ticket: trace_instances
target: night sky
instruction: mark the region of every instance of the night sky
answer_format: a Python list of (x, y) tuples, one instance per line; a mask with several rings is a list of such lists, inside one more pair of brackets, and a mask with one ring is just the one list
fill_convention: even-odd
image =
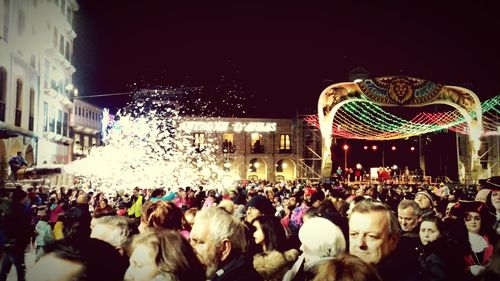
[[(368, 69), (372, 77), (404, 75), (430, 80), (441, 84), (471, 87), (482, 101), (499, 94), (500, 68), (500, 18), (492, 0), (487, 4), (471, 1), (385, 1), (383, 5), (375, 1), (347, 1), (343, 4), (312, 1), (295, 2), (287, 1), (207, 1), (201, 4), (196, 1), (140, 1), (110, 0), (102, 1), (78, 0), (80, 8), (75, 17), (76, 38), (74, 47), (75, 83), (82, 95), (97, 95), (130, 91), (142, 88), (171, 88), (204, 86), (197, 92), (221, 105), (229, 94), (241, 97), (243, 106), (235, 114), (234, 106), (224, 115), (236, 115), (252, 117), (294, 117), (296, 112), (314, 114), (318, 97), (322, 90), (330, 84), (348, 81), (348, 72), (358, 66)], [(130, 100), (128, 96), (85, 99), (95, 104), (116, 109)]]

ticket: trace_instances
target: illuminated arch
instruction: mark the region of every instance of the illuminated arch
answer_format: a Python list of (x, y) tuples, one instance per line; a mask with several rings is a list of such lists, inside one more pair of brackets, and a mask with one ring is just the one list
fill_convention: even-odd
[(247, 174), (247, 178), (256, 178), (260, 180), (267, 180), (267, 164), (265, 160), (257, 157), (252, 159), (248, 162), (249, 164), (248, 172)]
[(347, 104), (356, 101), (367, 102), (383, 106), (420, 107), (435, 104), (445, 104), (457, 109), (464, 118), (470, 130), (469, 139), (473, 147), (472, 163), (478, 162), (478, 154), (480, 143), (479, 137), (482, 133), (482, 113), (479, 98), (471, 91), (462, 87), (441, 85), (433, 82), (417, 78), (401, 76), (390, 76), (363, 80), (358, 82), (336, 83), (324, 89), (318, 100), (318, 119), (323, 142), (322, 153), (322, 177), (329, 177), (332, 170), (332, 142), (333, 134), (332, 130), (333, 120), (338, 109)]
[(280, 158), (275, 164), (275, 170), (276, 180), (278, 181), (279, 178), (282, 178), (282, 180), (292, 180), (296, 178), (296, 163), (290, 158), (286, 157), (284, 158)]

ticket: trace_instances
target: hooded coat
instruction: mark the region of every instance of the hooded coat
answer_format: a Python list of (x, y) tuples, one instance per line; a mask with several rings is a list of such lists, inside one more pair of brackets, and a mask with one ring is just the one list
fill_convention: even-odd
[(269, 281), (275, 281), (282, 280), (283, 276), (287, 272), (298, 257), (299, 253), (296, 249), (292, 249), (282, 253), (278, 251), (271, 251), (254, 255), (253, 263), (255, 270), (261, 275), (264, 280)]

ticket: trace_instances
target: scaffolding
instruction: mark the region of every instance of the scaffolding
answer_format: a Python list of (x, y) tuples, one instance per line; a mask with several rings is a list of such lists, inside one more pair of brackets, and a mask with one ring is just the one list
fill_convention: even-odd
[(321, 179), (322, 151), (322, 140), (319, 128), (307, 123), (305, 120), (306, 115), (297, 115), (297, 123), (299, 136), (298, 137), (298, 143), (297, 147), (301, 149), (297, 150), (298, 154), (297, 160), (298, 158), (299, 179), (304, 180), (310, 180), (318, 183)]

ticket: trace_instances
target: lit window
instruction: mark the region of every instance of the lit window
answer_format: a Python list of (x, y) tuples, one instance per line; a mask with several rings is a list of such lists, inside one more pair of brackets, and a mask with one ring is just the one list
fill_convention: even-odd
[(194, 136), (194, 145), (197, 149), (202, 150), (205, 148), (205, 134), (203, 133), (195, 133)]
[(258, 133), (252, 133), (251, 136), (251, 142), (252, 146), (251, 149), (252, 153), (264, 153), (264, 146), (262, 142), (262, 135)]
[(280, 137), (280, 142), (279, 149), (282, 150), (291, 150), (291, 135), (289, 134), (281, 134)]
[(88, 135), (84, 135), (84, 139), (83, 144), (84, 151), (86, 151), (90, 146), (90, 142), (89, 137)]
[(74, 136), (74, 143), (73, 152), (76, 154), (82, 154), (82, 150), (81, 135), (77, 133), (75, 133)]
[(234, 139), (234, 135), (232, 134), (223, 134), (223, 138), (222, 149), (223, 153), (233, 153), (235, 152)]

